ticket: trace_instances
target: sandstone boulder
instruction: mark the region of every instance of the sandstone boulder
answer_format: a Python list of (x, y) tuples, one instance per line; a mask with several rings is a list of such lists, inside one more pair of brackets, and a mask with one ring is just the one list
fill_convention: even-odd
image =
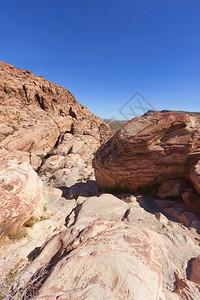
[(158, 196), (159, 197), (163, 199), (166, 197), (174, 197), (178, 196), (182, 194), (185, 188), (185, 181), (182, 179), (178, 179), (174, 180), (170, 180), (166, 181), (159, 187)]
[(185, 192), (181, 194), (182, 198), (186, 204), (191, 210), (195, 212), (200, 213), (200, 196), (195, 193), (191, 191), (185, 191)]
[(190, 171), (190, 178), (195, 187), (199, 194), (200, 192), (200, 161), (197, 161), (192, 167)]
[(1, 206), (0, 213), (0, 239), (3, 234), (7, 234), (11, 232), (15, 232), (29, 217), (31, 214), (33, 210), (33, 206), (29, 203), (25, 202), (15, 195), (4, 189), (0, 189), (0, 208)]
[(37, 216), (41, 215), (43, 211), (44, 200), (43, 195), (43, 183), (39, 178), (37, 174), (27, 162), (22, 162), (16, 158), (11, 159), (5, 159), (0, 161), (0, 173), (1, 213), (0, 223), (1, 233), (2, 234), (11, 230), (15, 230), (27, 220), (29, 216), (33, 213)]
[(196, 283), (200, 284), (200, 256), (199, 256), (193, 260), (191, 269), (189, 277), (190, 280)]
[(167, 112), (165, 113), (157, 113), (150, 115), (134, 118), (104, 144), (100, 147), (95, 156), (93, 163), (97, 184), (103, 189), (115, 189), (136, 190), (140, 187), (144, 187), (156, 184), (160, 184), (170, 179), (177, 179), (181, 178), (190, 180), (190, 169), (194, 162), (196, 162), (200, 156), (199, 146), (200, 147), (200, 116), (191, 116), (187, 113), (175, 112)]

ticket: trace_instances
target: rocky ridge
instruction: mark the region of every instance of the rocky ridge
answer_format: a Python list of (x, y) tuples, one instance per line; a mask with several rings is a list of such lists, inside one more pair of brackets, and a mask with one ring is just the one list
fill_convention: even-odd
[[(39, 77), (34, 75), (28, 70), (24, 71), (7, 64), (0, 62), (0, 156), (1, 158), (15, 154), (30, 162), (32, 166), (36, 169), (40, 166), (44, 157), (57, 146), (60, 145), (66, 132), (71, 139), (73, 136), (84, 137), (89, 149), (90, 144), (100, 144), (108, 137), (109, 133), (108, 127), (100, 118), (89, 112), (87, 108), (78, 103), (73, 95), (68, 91), (62, 87), (45, 80), (42, 76)], [(65, 148), (63, 152), (66, 156), (70, 150)]]

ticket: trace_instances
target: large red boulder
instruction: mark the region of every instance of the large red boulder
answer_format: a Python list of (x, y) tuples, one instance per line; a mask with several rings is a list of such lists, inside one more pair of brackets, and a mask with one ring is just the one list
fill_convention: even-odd
[(139, 187), (144, 187), (165, 182), (165, 180), (183, 178), (190, 181), (190, 168), (200, 157), (200, 117), (180, 112), (168, 112), (164, 113), (157, 113), (136, 118), (130, 121), (104, 144), (100, 147), (95, 156), (93, 163), (97, 184), (103, 189), (113, 189), (138, 190)]

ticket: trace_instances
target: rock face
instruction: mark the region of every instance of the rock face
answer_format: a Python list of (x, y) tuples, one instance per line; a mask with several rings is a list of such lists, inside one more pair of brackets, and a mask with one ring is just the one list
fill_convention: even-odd
[(108, 126), (99, 118), (88, 111), (87, 108), (78, 103), (71, 93), (63, 88), (44, 79), (31, 74), (30, 71), (24, 71), (17, 69), (10, 65), (0, 62), (0, 155), (1, 157), (10, 156), (13, 152), (24, 159), (29, 159), (33, 167), (37, 168), (41, 165), (42, 159), (48, 152), (52, 150), (55, 145), (57, 146), (62, 139), (62, 134), (68, 131), (72, 135), (84, 135), (93, 137), (95, 141), (99, 144), (107, 138), (108, 132)]
[(39, 178), (37, 174), (27, 162), (22, 163), (19, 159), (15, 158), (16, 159), (5, 159), (0, 161), (0, 202), (1, 206), (0, 215), (0, 235), (7, 233), (12, 230), (14, 231), (27, 220), (32, 213), (36, 216), (40, 216), (43, 211), (44, 200), (43, 195), (43, 183)]
[(140, 187), (144, 187), (165, 182), (166, 180), (183, 178), (190, 181), (190, 168), (200, 157), (200, 116), (190, 116), (189, 114), (178, 112), (167, 112), (165, 113), (157, 113), (133, 119), (98, 149), (93, 162), (97, 183), (102, 189), (117, 189), (136, 190)]

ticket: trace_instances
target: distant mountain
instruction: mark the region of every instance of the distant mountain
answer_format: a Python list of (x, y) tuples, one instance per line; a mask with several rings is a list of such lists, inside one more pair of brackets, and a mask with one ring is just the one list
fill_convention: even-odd
[(196, 116), (200, 115), (200, 112), (194, 112), (182, 111), (168, 110), (157, 111), (155, 110), (150, 110), (148, 111), (143, 115), (146, 116), (160, 112), (160, 113), (175, 112), (180, 112), (188, 114), (192, 116)]

